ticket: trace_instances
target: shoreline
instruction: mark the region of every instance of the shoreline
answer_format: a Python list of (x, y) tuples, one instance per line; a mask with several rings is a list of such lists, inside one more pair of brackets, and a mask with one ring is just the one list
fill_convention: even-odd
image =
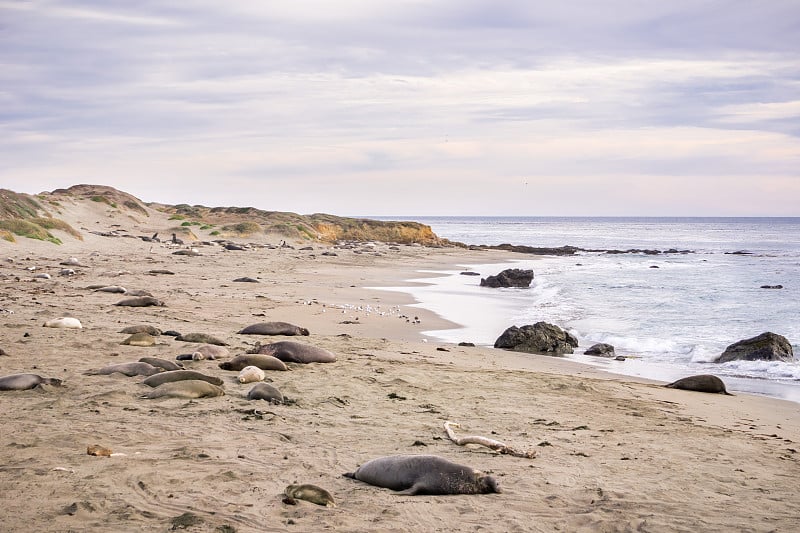
[[(196, 521), (187, 531), (376, 530), (394, 531), (471, 530), (492, 524), (504, 530), (588, 531), (623, 529), (663, 531), (791, 530), (800, 511), (794, 487), (800, 467), (796, 451), (800, 430), (796, 403), (749, 395), (727, 396), (680, 391), (556, 358), (421, 340), (424, 331), (449, 324), (433, 312), (415, 307), (411, 294), (365, 287), (390, 287), (427, 269), (507, 260), (509, 255), (451, 249), (377, 246), (376, 254), (341, 251), (337, 257), (321, 256), (322, 245), (310, 251), (259, 248), (238, 253), (200, 245), (201, 257), (173, 256), (173, 250), (134, 240), (91, 236), (81, 243), (0, 245), (0, 292), (3, 296), (0, 338), (2, 375), (27, 371), (64, 379), (64, 386), (2, 393), (0, 464), (8, 486), (0, 498), (0, 520), (12, 530), (165, 531), (187, 516)], [(187, 367), (224, 379), (225, 396), (193, 400), (140, 398), (148, 389), (138, 377), (84, 375), (87, 370), (152, 355), (171, 360), (195, 346), (162, 335), (152, 347), (123, 346), (122, 327), (137, 324), (213, 334), (226, 341), (233, 357), (259, 341), (294, 340), (332, 350), (339, 360), (329, 364), (292, 365), (289, 372), (270, 372), (267, 379), (294, 403), (274, 406), (244, 399), (249, 388), (212, 361), (187, 361)], [(340, 477), (369, 459), (393, 454), (435, 454), (494, 474), (505, 492), (486, 496), (405, 496)], [(488, 435), (520, 449), (539, 452), (535, 459), (508, 457), (478, 446), (457, 446), (446, 438), (442, 426), (446, 419), (461, 424), (458, 435)], [(168, 306), (136, 309), (112, 306), (121, 296), (86, 289), (97, 282), (149, 289)], [(282, 491), (291, 483), (314, 483), (333, 493), (338, 507), (329, 509), (301, 501), (295, 506), (282, 503)], [(247, 324), (278, 319), (309, 328), (309, 337), (256, 338), (235, 333)], [(83, 322), (81, 331), (42, 328), (45, 319), (72, 315)], [(59, 263), (73, 255), (86, 265), (74, 276), (58, 276)], [(85, 453), (89, 444), (103, 445), (122, 455), (96, 458)], [(51, 280), (33, 280), (32, 268), (54, 275)], [(260, 283), (235, 283), (239, 276), (254, 276)], [(151, 275), (152, 269), (169, 269), (174, 275)], [(747, 499), (749, 506), (729, 505)]]

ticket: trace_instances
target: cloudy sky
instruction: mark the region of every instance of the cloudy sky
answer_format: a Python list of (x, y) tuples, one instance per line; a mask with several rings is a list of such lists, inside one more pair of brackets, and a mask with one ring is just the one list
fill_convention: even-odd
[(119, 1), (0, 0), (0, 187), (32, 193), (83, 183), (108, 184), (150, 201), (355, 215), (660, 215), (800, 216), (800, 0), (628, 0), (541, 2), (525, 0), (245, 0)]

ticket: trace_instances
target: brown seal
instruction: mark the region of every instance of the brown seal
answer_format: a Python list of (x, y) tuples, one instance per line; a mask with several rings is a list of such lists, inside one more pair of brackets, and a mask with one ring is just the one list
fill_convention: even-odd
[(372, 485), (392, 489), (404, 495), (413, 495), (424, 494), (433, 495), (501, 493), (495, 479), (469, 467), (457, 464), (435, 455), (395, 455), (373, 459), (362, 465), (354, 472), (343, 475)]
[(204, 333), (186, 333), (188, 334), (183, 334), (176, 337), (176, 340), (186, 342), (191, 342), (202, 343), (221, 346), (227, 346), (228, 344), (218, 338), (208, 334)]
[(283, 394), (275, 387), (268, 383), (261, 382), (253, 386), (247, 394), (247, 400), (264, 400), (276, 404), (282, 404), (284, 400)]
[(155, 374), (145, 379), (142, 383), (151, 387), (156, 387), (165, 383), (189, 380), (202, 380), (217, 386), (223, 387), (223, 380), (217, 377), (209, 376), (193, 370), (174, 370)]
[(696, 375), (680, 379), (672, 383), (665, 385), (665, 387), (686, 390), (710, 393), (718, 393), (728, 395), (733, 395), (726, 391), (725, 383), (715, 375)]
[(189, 399), (215, 397), (224, 395), (224, 391), (221, 387), (214, 385), (202, 380), (184, 380), (180, 381), (172, 382), (162, 384), (141, 396), (142, 398), (153, 399), (165, 397)]
[(45, 378), (37, 374), (25, 373), (20, 374), (16, 374), (0, 377), (0, 391), (26, 390), (35, 388), (41, 385), (47, 385), (62, 386), (62, 380), (55, 378)]
[(120, 333), (131, 334), (142, 333), (146, 333), (152, 336), (159, 336), (163, 333), (160, 329), (150, 325), (135, 325), (124, 328), (118, 332)]
[(266, 335), (305, 336), (309, 336), (309, 330), (286, 322), (275, 321), (277, 322), (263, 322), (254, 324), (244, 328), (238, 332), (238, 334), (253, 335)]
[(140, 357), (139, 362), (147, 363), (153, 366), (162, 368), (167, 371), (179, 370), (184, 368), (182, 364), (171, 361), (166, 360), (155, 357)]
[(119, 306), (137, 307), (160, 306), (165, 306), (164, 302), (153, 297), (147, 296), (143, 296), (139, 297), (135, 297), (122, 300), (112, 305)]
[(284, 492), (285, 496), (290, 499), (298, 499), (308, 501), (320, 505), (328, 507), (336, 507), (333, 497), (327, 490), (312, 484), (302, 484), (298, 485), (291, 485), (287, 486)]
[(270, 355), (256, 354), (243, 354), (235, 357), (229, 361), (219, 363), (219, 368), (226, 370), (240, 371), (247, 366), (255, 366), (263, 370), (288, 370), (285, 364), (279, 359)]
[(259, 346), (258, 353), (274, 356), (284, 362), (303, 363), (315, 363), (313, 362), (327, 363), (336, 361), (336, 355), (325, 349), (309, 345), (294, 341), (280, 341), (273, 343)]
[(163, 368), (157, 367), (144, 362), (129, 362), (109, 365), (100, 369), (90, 370), (83, 373), (86, 375), (109, 375), (115, 373), (121, 373), (129, 377), (140, 375), (149, 376), (164, 371)]

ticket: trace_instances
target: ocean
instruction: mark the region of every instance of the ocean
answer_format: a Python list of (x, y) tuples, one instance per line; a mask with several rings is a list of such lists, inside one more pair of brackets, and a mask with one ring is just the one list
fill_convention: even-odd
[[(711, 362), (731, 343), (770, 331), (787, 337), (797, 355), (800, 341), (800, 218), (466, 217), (410, 217), (392, 218), (429, 224), (438, 236), (468, 244), (509, 244), (542, 247), (575, 246), (588, 249), (627, 249), (688, 250), (692, 253), (659, 254), (582, 252), (572, 256), (525, 256), (507, 264), (472, 264), (424, 278), (424, 284), (396, 288), (411, 293), (419, 304), (462, 327), (423, 333), (443, 343), (467, 341), (490, 346), (507, 327), (545, 321), (562, 327), (578, 338), (581, 346), (568, 358), (616, 373), (667, 381), (693, 374), (713, 373), (723, 378), (732, 391), (761, 394), (800, 402), (800, 362), (734, 362), (719, 364)], [(535, 277), (529, 289), (492, 289), (479, 286), (479, 278), (459, 274), (464, 270), (478, 271), (482, 277), (498, 273), (505, 268), (533, 269)], [(625, 362), (583, 355), (586, 348), (598, 342), (611, 343)], [(760, 288), (781, 285), (781, 289)]]

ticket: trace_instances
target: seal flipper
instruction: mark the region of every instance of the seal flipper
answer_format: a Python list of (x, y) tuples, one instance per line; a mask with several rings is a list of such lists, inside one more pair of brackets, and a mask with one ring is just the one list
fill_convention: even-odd
[(342, 476), (345, 477), (353, 479), (357, 479), (355, 475), (355, 472), (350, 472), (346, 473), (343, 473)]
[(409, 488), (401, 491), (396, 492), (397, 495), (407, 495), (414, 496), (412, 495), (422, 494), (421, 489), (422, 487), (419, 482), (417, 482)]

